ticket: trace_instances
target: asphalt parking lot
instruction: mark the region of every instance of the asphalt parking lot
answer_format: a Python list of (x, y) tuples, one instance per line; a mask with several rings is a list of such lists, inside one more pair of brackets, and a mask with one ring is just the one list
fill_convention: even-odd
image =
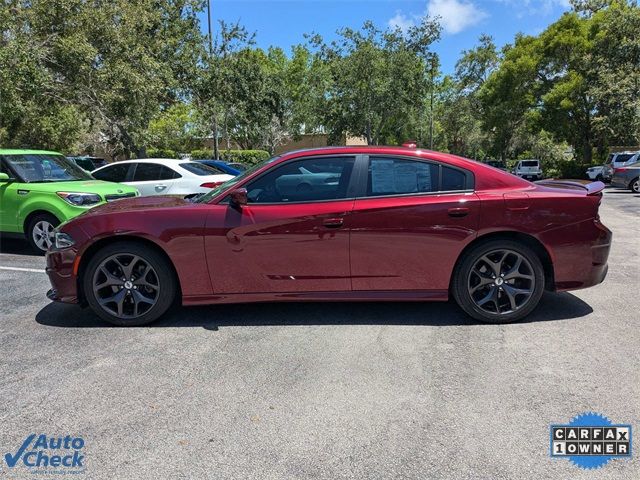
[[(615, 233), (608, 276), (603, 284), (580, 292), (545, 295), (539, 308), (523, 323), (500, 326), (477, 324), (466, 318), (454, 304), (272, 304), (184, 308), (150, 327), (120, 328), (109, 326), (79, 307), (49, 303), (44, 294), (49, 287), (42, 257), (31, 255), (21, 241), (4, 241), (0, 253), (1, 304), (0, 341), (0, 453), (15, 453), (29, 433), (83, 436), (87, 467), (81, 477), (105, 479), (188, 478), (278, 479), (283, 478), (485, 478), (489, 479), (526, 478), (640, 478), (639, 460), (614, 460), (597, 472), (580, 470), (568, 461), (549, 459), (549, 424), (566, 423), (575, 415), (589, 410), (605, 414), (615, 423), (629, 423), (640, 430), (640, 197), (631, 193), (608, 189), (601, 209), (602, 221)], [(22, 468), (9, 469), (3, 461), (0, 470), (1, 478), (50, 478), (54, 475), (30, 475)]]

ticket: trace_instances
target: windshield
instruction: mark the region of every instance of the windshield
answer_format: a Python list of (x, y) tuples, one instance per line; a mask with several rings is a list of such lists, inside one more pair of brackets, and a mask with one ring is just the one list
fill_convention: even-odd
[(49, 182), (85, 180), (92, 179), (91, 175), (61, 155), (49, 154), (25, 154), (21, 155), (7, 155), (4, 157), (10, 166), (21, 179), (28, 183)]
[(209, 193), (198, 195), (191, 200), (195, 203), (207, 203), (209, 200), (230, 187), (239, 183), (265, 165), (271, 163), (281, 157), (278, 155), (253, 166), (240, 174), (208, 192)]

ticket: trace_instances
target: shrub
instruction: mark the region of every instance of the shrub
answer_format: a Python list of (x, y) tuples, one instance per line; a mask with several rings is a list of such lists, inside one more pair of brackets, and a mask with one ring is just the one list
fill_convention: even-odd
[(149, 148), (146, 150), (147, 158), (172, 158), (174, 159), (179, 157), (176, 151), (168, 149)]
[[(266, 151), (262, 150), (220, 150), (220, 158), (228, 162), (233, 162), (242, 163), (248, 166), (251, 166), (270, 158), (270, 154)], [(205, 150), (201, 149), (191, 151), (191, 155), (192, 159), (209, 159), (213, 158), (213, 152), (209, 149)]]

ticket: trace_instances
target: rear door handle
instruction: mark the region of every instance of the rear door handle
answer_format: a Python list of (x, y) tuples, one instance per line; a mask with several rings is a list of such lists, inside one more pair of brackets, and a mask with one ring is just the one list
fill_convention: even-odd
[(156, 186), (155, 184), (155, 189), (158, 190), (163, 190), (167, 188), (167, 185), (163, 184), (157, 184)]
[(448, 215), (452, 217), (463, 217), (469, 214), (469, 209), (465, 207), (456, 207), (454, 208), (450, 208), (448, 211)]
[(323, 220), (323, 225), (327, 228), (339, 228), (343, 226), (343, 218), (339, 217), (335, 217), (337, 218), (328, 218)]

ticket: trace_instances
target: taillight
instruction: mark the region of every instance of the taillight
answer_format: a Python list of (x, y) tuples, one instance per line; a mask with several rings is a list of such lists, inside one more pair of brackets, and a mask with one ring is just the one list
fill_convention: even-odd
[(215, 188), (223, 184), (225, 182), (219, 181), (217, 182), (206, 182), (200, 185), (200, 187), (207, 188)]
[(627, 170), (627, 168), (621, 167), (620, 168), (616, 168), (614, 169), (614, 173), (621, 172), (623, 172)]

